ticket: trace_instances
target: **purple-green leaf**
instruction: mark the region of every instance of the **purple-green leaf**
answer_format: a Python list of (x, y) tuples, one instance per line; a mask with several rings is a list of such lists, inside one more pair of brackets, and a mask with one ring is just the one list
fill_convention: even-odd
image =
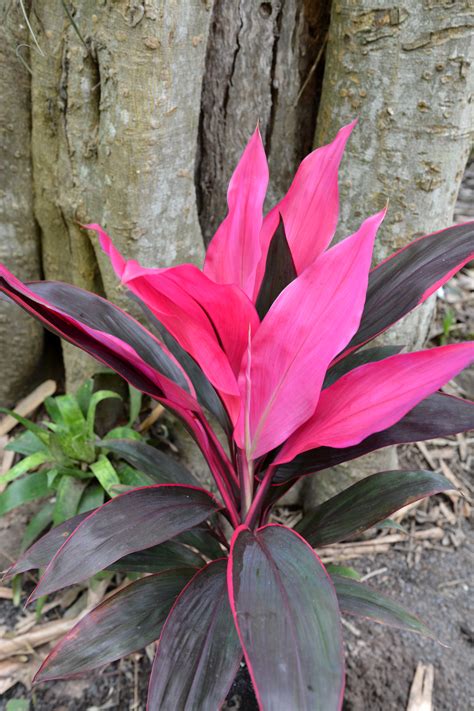
[(52, 559), (31, 596), (29, 601), (84, 580), (129, 554), (164, 542), (202, 522), (219, 509), (219, 505), (209, 493), (201, 489), (178, 485), (158, 485), (139, 488), (113, 498), (82, 521)]
[(130, 573), (146, 572), (150, 573), (154, 573), (178, 567), (190, 567), (196, 569), (202, 567), (205, 563), (204, 559), (191, 549), (174, 539), (152, 547), (132, 553), (120, 559), (108, 567), (108, 570), (119, 571)]
[(379, 623), (422, 634), (434, 638), (433, 632), (417, 617), (388, 597), (368, 587), (362, 583), (348, 577), (339, 575), (331, 575), (335, 587), (340, 609), (342, 614), (359, 616)]
[(185, 465), (162, 452), (156, 448), (143, 442), (129, 439), (105, 439), (98, 444), (119, 455), (134, 468), (142, 472), (159, 484), (169, 483), (193, 486), (199, 486), (199, 483)]
[(419, 441), (448, 436), (474, 428), (474, 403), (440, 393), (435, 393), (417, 405), (395, 425), (368, 437), (358, 444), (343, 448), (321, 447), (302, 453), (289, 463), (278, 466), (272, 482), (281, 484), (299, 476), (320, 471), (361, 456), (372, 451), (392, 445)]
[(309, 512), (296, 526), (296, 530), (314, 547), (329, 545), (352, 537), (363, 532), (377, 523), (386, 519), (395, 511), (412, 502), (433, 494), (452, 489), (453, 485), (443, 475), (430, 471), (402, 471), (396, 470), (376, 473), (354, 484)]
[(370, 274), (366, 300), (359, 328), (348, 347), (349, 349), (359, 347), (384, 331), (423, 301), (474, 256), (474, 221), (451, 227), (415, 240), (374, 268)]
[(156, 653), (150, 680), (148, 706), (149, 711), (182, 709), (211, 710), (220, 708), (236, 675), (242, 655), (241, 645), (235, 628), (228, 598), (226, 576), (227, 560), (219, 560), (211, 563), (197, 573), (180, 595), (165, 624)]
[(312, 549), (300, 536), (290, 529), (279, 525), (272, 524), (253, 532), (244, 526), (237, 529), (232, 542), (229, 573), (229, 597), (247, 662), (261, 708), (267, 711), (306, 709), (313, 711), (333, 711), (341, 708), (344, 685), (344, 658), (339, 611), (335, 590), (325, 569)]
[(181, 569), (177, 568), (146, 577), (134, 582), (107, 599), (78, 622), (55, 647), (46, 659), (35, 677), (35, 683), (82, 674), (109, 663), (144, 647), (158, 639), (163, 625), (178, 595), (194, 574), (195, 570), (188, 568)]

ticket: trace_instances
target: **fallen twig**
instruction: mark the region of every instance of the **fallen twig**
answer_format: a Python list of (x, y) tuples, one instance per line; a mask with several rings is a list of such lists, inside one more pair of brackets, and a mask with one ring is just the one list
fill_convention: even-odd
[[(35, 389), (26, 397), (18, 402), (14, 409), (18, 414), (24, 417), (28, 417), (38, 407), (43, 403), (46, 398), (54, 394), (56, 390), (56, 382), (52, 380), (47, 380)], [(0, 436), (6, 435), (9, 432), (18, 424), (17, 420), (8, 415), (0, 419)]]
[(434, 674), (434, 667), (430, 664), (426, 665), (419, 661), (416, 669), (410, 692), (408, 703), (406, 711), (432, 711), (432, 698)]

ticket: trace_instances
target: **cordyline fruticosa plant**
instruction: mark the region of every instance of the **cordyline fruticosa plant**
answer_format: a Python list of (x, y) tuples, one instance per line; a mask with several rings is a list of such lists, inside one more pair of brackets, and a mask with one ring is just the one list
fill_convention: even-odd
[[(204, 454), (220, 495), (206, 492), (183, 466), (141, 443), (121, 440), (107, 443), (137, 468), (152, 472), (157, 484), (132, 490), (52, 530), (31, 547), (10, 570), (10, 575), (34, 568), (46, 568), (30, 600), (79, 582), (104, 569), (150, 573), (115, 594), (83, 618), (52, 651), (35, 677), (38, 682), (85, 673), (159, 639), (150, 680), (148, 709), (218, 709), (224, 700), (244, 655), (261, 709), (330, 711), (341, 707), (344, 684), (344, 661), (340, 614), (354, 614), (425, 633), (427, 628), (415, 617), (360, 582), (325, 569), (314, 549), (354, 536), (382, 520), (407, 503), (452, 487), (440, 474), (424, 471), (390, 471), (373, 474), (308, 513), (293, 529), (268, 522), (273, 504), (301, 477), (389, 445), (449, 435), (474, 427), (474, 404), (436, 391), (474, 359), (474, 343), (461, 343), (404, 355), (392, 345), (360, 349), (422, 302), (474, 256), (474, 223), (456, 226), (419, 238), (371, 270), (373, 244), (386, 210), (369, 217), (353, 235), (330, 247), (338, 216), (337, 171), (353, 123), (340, 130), (334, 142), (313, 152), (303, 161), (286, 196), (262, 219), (269, 170), (257, 128), (230, 182), (227, 215), (210, 244), (202, 271), (192, 264), (151, 270), (121, 256), (101, 227), (92, 225), (118, 276), (138, 300), (149, 318), (149, 330), (107, 300), (70, 285), (54, 282), (22, 283), (3, 267), (0, 275), (2, 291), (53, 331), (92, 355), (180, 417)], [(228, 449), (222, 446), (211, 425), (208, 412), (227, 435)], [(222, 516), (234, 530), (228, 542)]]

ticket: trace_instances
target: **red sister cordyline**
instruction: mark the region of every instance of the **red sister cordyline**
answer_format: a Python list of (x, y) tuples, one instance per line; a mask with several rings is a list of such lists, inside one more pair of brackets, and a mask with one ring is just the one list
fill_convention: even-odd
[[(338, 216), (337, 172), (344, 146), (355, 124), (340, 129), (334, 142), (313, 152), (301, 164), (285, 197), (263, 218), (262, 210), (268, 179), (267, 163), (258, 128), (247, 146), (231, 180), (228, 193), (228, 213), (209, 246), (202, 271), (192, 264), (152, 270), (124, 258), (98, 224), (87, 227), (96, 231), (118, 277), (139, 301), (149, 321), (149, 330), (106, 299), (57, 281), (24, 284), (2, 267), (0, 289), (54, 332), (91, 354), (180, 417), (205, 456), (219, 495), (205, 491), (183, 465), (143, 443), (117, 440), (107, 444), (148, 476), (151, 486), (134, 489), (50, 531), (28, 550), (9, 572), (46, 568), (31, 600), (84, 580), (104, 569), (150, 573), (109, 598), (80, 621), (49, 655), (35, 678), (40, 681), (84, 673), (159, 640), (150, 681), (148, 709), (218, 709), (226, 696), (244, 655), (261, 709), (331, 711), (342, 706), (344, 669), (340, 614), (356, 614), (408, 629), (430, 633), (418, 619), (387, 598), (338, 570), (325, 568), (313, 550), (363, 532), (409, 502), (450, 488), (449, 482), (435, 472), (393, 471), (374, 474), (307, 514), (293, 529), (268, 522), (272, 506), (299, 478), (388, 445), (449, 435), (474, 427), (474, 404), (439, 393), (438, 389), (474, 359), (474, 342), (463, 343), (402, 355), (400, 347), (361, 348), (432, 294), (474, 255), (474, 222), (419, 238), (371, 270), (373, 244), (386, 210), (367, 218), (355, 233), (331, 247)], [(215, 422), (227, 436), (227, 447), (222, 446), (213, 429)]]

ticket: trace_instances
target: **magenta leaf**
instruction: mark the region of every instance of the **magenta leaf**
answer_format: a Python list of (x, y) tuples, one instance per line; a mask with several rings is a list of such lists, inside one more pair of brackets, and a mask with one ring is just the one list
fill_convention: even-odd
[(44, 661), (34, 679), (35, 683), (84, 674), (143, 648), (158, 639), (167, 616), (178, 595), (196, 572), (190, 568), (177, 568), (146, 577), (136, 581), (109, 597), (79, 621), (62, 639)]
[(171, 611), (162, 631), (151, 674), (147, 706), (150, 711), (161, 709), (217, 709), (221, 707), (237, 672), (242, 655), (242, 651), (229, 604), (226, 579), (227, 560), (216, 560), (197, 573), (180, 595)]
[(426, 440), (438, 437), (444, 437), (474, 429), (474, 403), (441, 393), (435, 393), (417, 405), (393, 426), (369, 436), (356, 445), (343, 448), (320, 447), (304, 452), (288, 463), (277, 467), (273, 480), (275, 484), (282, 484), (296, 477), (320, 471), (387, 446)]
[(277, 456), (275, 464), (290, 461), (298, 454), (318, 446), (347, 447), (357, 444), (370, 435), (393, 425), (422, 400), (438, 389), (474, 360), (474, 342), (465, 342), (413, 353), (395, 355), (384, 360), (367, 364), (352, 370), (322, 392), (316, 412), (290, 437)]
[(449, 279), (465, 264), (474, 258), (474, 221), (451, 227), (415, 240), (391, 256), (373, 269), (370, 275), (366, 302), (359, 329), (349, 345), (350, 349), (358, 347), (384, 331), (418, 305), (423, 302)]
[(261, 251), (259, 235), (263, 219), (262, 210), (268, 182), (268, 164), (258, 126), (247, 145), (231, 179), (227, 193), (228, 213), (208, 246), (203, 272), (214, 281), (220, 283), (238, 285), (251, 299), (253, 295), (257, 265), (261, 256)]
[(312, 549), (301, 537), (289, 528), (273, 524), (264, 527), (255, 532), (243, 526), (236, 530), (232, 543), (228, 574), (229, 594), (235, 621), (261, 709), (310, 709), (314, 711), (333, 711), (341, 708), (344, 685), (344, 655), (338, 604), (334, 588), (325, 569)]
[(453, 485), (443, 475), (429, 471), (397, 471), (378, 472), (359, 481), (306, 514), (296, 526), (296, 530), (315, 548), (339, 542), (357, 535), (387, 518), (393, 513), (408, 504), (431, 495), (452, 489)]
[(323, 388), (327, 388), (335, 382), (341, 377), (353, 369), (370, 362), (376, 362), (397, 354), (403, 349), (403, 346), (391, 345), (385, 345), (361, 350), (356, 352), (352, 352), (343, 359), (338, 361), (327, 371), (323, 386)]
[(253, 458), (257, 458), (280, 444), (314, 412), (327, 368), (334, 356), (343, 349), (358, 326), (363, 307), (372, 252), (376, 232), (384, 216), (384, 210), (364, 222), (358, 231), (322, 255), (297, 278), (288, 285), (273, 304), (251, 341), (250, 352), (244, 360), (239, 381), (243, 403), (234, 435), (238, 446), (249, 451)]
[(285, 223), (286, 233), (298, 275), (323, 253), (333, 238), (337, 225), (339, 209), (338, 188), (338, 169), (348, 139), (356, 123), (354, 120), (339, 131), (333, 142), (314, 151), (303, 160), (286, 195), (265, 217), (260, 236), (262, 255), (257, 273), (256, 294), (258, 292), (265, 269), (267, 251), (281, 215)]
[(271, 306), (278, 296), (288, 284), (295, 279), (297, 275), (290, 249), (286, 238), (283, 220), (280, 216), (280, 222), (271, 240), (267, 256), (265, 272), (256, 302), (256, 308), (260, 319), (263, 319)]
[(335, 588), (341, 613), (345, 615), (353, 615), (383, 624), (405, 630), (419, 633), (429, 637), (434, 638), (433, 632), (416, 616), (388, 597), (353, 579), (339, 575), (331, 575)]
[(135, 489), (112, 499), (88, 515), (67, 539), (48, 565), (38, 585), (30, 597), (30, 601), (85, 579), (104, 569), (126, 555), (164, 542), (197, 525), (219, 510), (219, 505), (210, 494), (201, 489), (178, 485), (158, 485)]

